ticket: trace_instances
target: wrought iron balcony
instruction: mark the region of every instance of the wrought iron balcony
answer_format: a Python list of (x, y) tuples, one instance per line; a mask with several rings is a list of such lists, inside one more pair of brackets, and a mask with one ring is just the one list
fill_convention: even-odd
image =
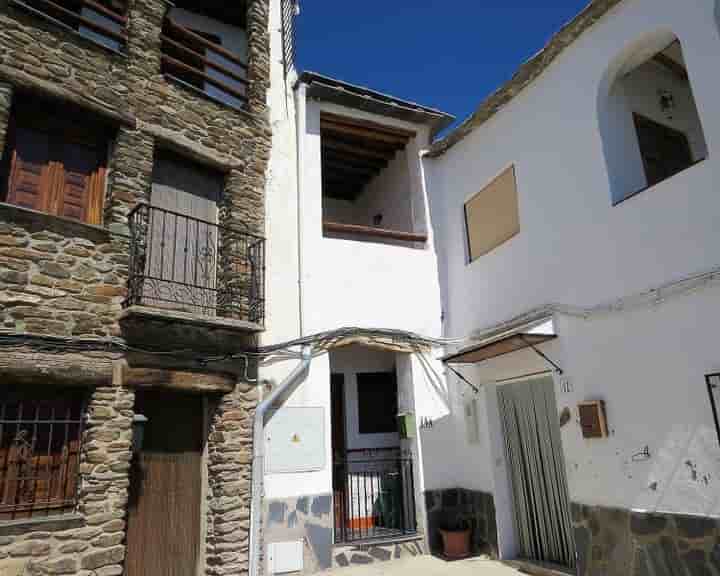
[(265, 241), (262, 237), (147, 204), (139, 204), (129, 214), (130, 236), (130, 253), (128, 297), (124, 305), (159, 308), (201, 316), (240, 320), (260, 325), (264, 323), (265, 304), (264, 293)]

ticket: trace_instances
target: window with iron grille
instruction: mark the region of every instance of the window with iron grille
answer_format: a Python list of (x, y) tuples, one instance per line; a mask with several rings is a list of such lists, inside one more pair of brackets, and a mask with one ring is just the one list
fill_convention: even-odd
[(10, 386), (2, 391), (0, 403), (0, 521), (56, 515), (74, 511), (77, 503), (78, 481), (85, 406), (85, 396), (82, 390)]

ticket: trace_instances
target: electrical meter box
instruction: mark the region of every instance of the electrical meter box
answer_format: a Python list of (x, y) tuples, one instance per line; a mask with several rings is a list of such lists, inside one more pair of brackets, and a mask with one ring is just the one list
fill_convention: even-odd
[(277, 411), (266, 425), (265, 432), (266, 451), (265, 472), (270, 473), (288, 473), (307, 472), (323, 470), (326, 465), (325, 424), (325, 409), (321, 407), (286, 407)]

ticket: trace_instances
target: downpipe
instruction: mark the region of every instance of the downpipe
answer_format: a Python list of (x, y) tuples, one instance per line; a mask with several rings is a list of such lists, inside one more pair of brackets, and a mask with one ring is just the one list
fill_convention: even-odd
[(312, 358), (312, 347), (304, 346), (301, 352), (301, 361), (289, 375), (257, 407), (255, 412), (253, 434), (252, 490), (251, 507), (251, 521), (249, 541), (249, 575), (254, 576), (258, 575), (258, 564), (260, 556), (260, 544), (259, 533), (262, 515), (261, 510), (263, 491), (264, 461), (264, 431), (266, 420), (266, 415), (271, 414), (281, 406), (298, 386), (307, 376)]

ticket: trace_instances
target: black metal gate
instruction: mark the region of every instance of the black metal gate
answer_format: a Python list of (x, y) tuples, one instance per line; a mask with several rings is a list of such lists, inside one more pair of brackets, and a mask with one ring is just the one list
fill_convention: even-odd
[(411, 535), (417, 533), (417, 525), (414, 493), (413, 460), (408, 458), (380, 459), (348, 459), (334, 461), (334, 473), (337, 480), (334, 496), (335, 531), (335, 543), (347, 543), (368, 540), (390, 538)]

